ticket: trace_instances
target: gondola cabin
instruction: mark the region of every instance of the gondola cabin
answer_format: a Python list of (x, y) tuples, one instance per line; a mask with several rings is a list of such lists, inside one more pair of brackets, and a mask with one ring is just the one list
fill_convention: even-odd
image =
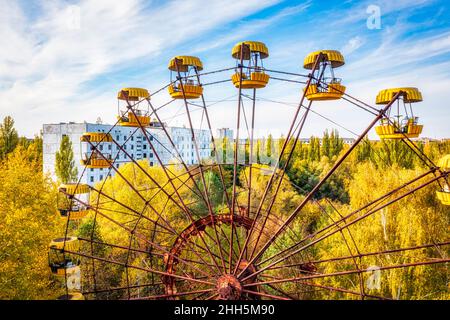
[(173, 99), (197, 99), (201, 97), (203, 93), (203, 88), (199, 81), (199, 77), (198, 72), (204, 69), (201, 61), (198, 57), (190, 56), (176, 56), (170, 60), (168, 67), (170, 71), (170, 81), (171, 83), (168, 87), (168, 92)]
[(89, 210), (88, 208), (90, 191), (89, 185), (85, 184), (73, 183), (61, 184), (58, 189), (57, 204), (59, 212), (62, 217), (66, 217), (70, 220), (78, 220), (84, 218), (88, 214)]
[(312, 52), (305, 57), (303, 66), (306, 69), (312, 70), (313, 77), (309, 85), (306, 89), (305, 97), (311, 101), (336, 100), (340, 99), (345, 94), (346, 87), (341, 84), (341, 79), (335, 76), (335, 69), (344, 65), (345, 61), (343, 56), (338, 50), (322, 50), (320, 51)]
[(76, 255), (76, 253), (79, 249), (79, 242), (78, 238), (74, 237), (65, 237), (52, 240), (50, 244), (49, 243), (48, 262), (52, 273), (58, 276), (64, 276), (68, 273), (68, 269), (74, 267), (78, 266), (80, 262), (79, 256)]
[(97, 132), (89, 132), (83, 134), (80, 139), (81, 145), (81, 164), (89, 168), (109, 168), (113, 161), (112, 158), (112, 144), (113, 140), (111, 135), (107, 133)]
[(150, 118), (149, 103), (150, 95), (147, 89), (139, 88), (124, 88), (118, 92), (117, 98), (118, 100), (118, 125), (122, 126), (133, 127), (146, 127), (150, 125)]
[[(448, 181), (448, 177), (444, 182), (441, 189), (437, 191), (436, 190), (437, 197), (440, 202), (445, 205), (450, 205), (450, 186)], [(442, 158), (438, 163), (439, 169), (445, 172), (450, 172), (450, 154), (448, 154)]]
[[(237, 88), (246, 89), (257, 89), (264, 88), (269, 82), (270, 77), (267, 73), (266, 75), (263, 61), (270, 55), (267, 47), (264, 43), (255, 41), (244, 41), (236, 44), (232, 49), (232, 56), (236, 61), (236, 67), (235, 72), (231, 77), (233, 85)], [(241, 64), (241, 59), (242, 61), (242, 67)]]
[(386, 116), (381, 119), (379, 125), (375, 127), (377, 135), (382, 139), (393, 139), (418, 138), (422, 131), (423, 126), (418, 123), (419, 118), (414, 114), (412, 104), (422, 101), (422, 94), (417, 88), (409, 87), (386, 89), (379, 92), (376, 98), (376, 104), (382, 105), (386, 105), (391, 102), (391, 101), (397, 93), (400, 93), (397, 99), (387, 111)]

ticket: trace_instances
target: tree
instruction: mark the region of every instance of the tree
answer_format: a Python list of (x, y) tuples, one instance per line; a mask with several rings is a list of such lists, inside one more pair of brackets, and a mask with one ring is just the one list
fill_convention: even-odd
[(68, 136), (63, 135), (60, 146), (60, 150), (56, 153), (55, 157), (56, 159), (55, 172), (59, 180), (63, 183), (65, 183), (73, 181), (77, 178), (78, 172), (77, 168), (75, 167), (75, 163), (73, 159), (74, 155), (73, 154), (72, 144)]
[[(349, 227), (346, 236), (358, 247), (357, 251), (364, 252), (374, 252), (440, 242), (444, 242), (448, 237), (449, 216), (447, 207), (438, 204), (435, 195), (435, 186), (431, 185), (415, 192), (413, 196), (407, 197), (363, 219)], [(372, 294), (384, 296), (396, 299), (448, 299), (448, 267), (444, 265), (431, 265), (411, 268), (388, 269), (381, 272), (381, 279), (380, 288), (365, 288), (367, 294)], [(348, 183), (348, 190), (351, 200), (348, 206), (344, 205), (339, 208), (340, 214), (349, 213), (414, 178), (424, 171), (423, 169), (404, 169), (396, 165), (389, 169), (380, 168), (369, 162), (364, 162), (353, 168), (353, 177)], [(446, 251), (434, 250), (416, 250), (393, 255), (375, 255), (364, 259), (363, 267), (398, 265), (440, 258)], [(318, 259), (343, 256), (349, 254), (349, 248), (343, 239), (343, 235), (338, 233), (319, 243), (318, 252)], [(360, 290), (357, 275), (350, 275), (341, 277), (331, 277), (321, 280), (321, 285), (338, 287), (343, 286), (355, 291)], [(356, 267), (350, 262), (346, 264), (331, 264), (327, 267), (326, 271), (331, 273)], [(341, 218), (338, 213), (330, 209), (330, 218), (324, 217), (322, 227), (332, 224), (335, 220)], [(326, 294), (333, 299), (341, 297), (341, 293)], [(421, 182), (416, 182), (410, 188), (418, 186)], [(354, 283), (353, 287), (348, 287), (348, 283)]]
[(327, 129), (324, 133), (322, 140), (321, 152), (322, 154), (323, 155), (328, 157), (331, 158), (331, 149), (330, 136), (328, 132), (328, 130)]
[(330, 137), (330, 153), (329, 157), (332, 157), (338, 155), (342, 150), (344, 146), (343, 143), (343, 139), (340, 138), (337, 130), (333, 129), (331, 132)]
[(250, 163), (250, 140), (248, 137), (245, 141), (245, 163), (248, 164)]
[(260, 151), (261, 147), (261, 143), (260, 139), (258, 139), (256, 145), (256, 163), (260, 164), (261, 162), (261, 156)]
[(13, 151), (17, 145), (19, 141), (18, 133), (14, 127), (14, 119), (10, 116), (6, 116), (3, 121), (3, 122), (0, 126), (0, 158), (5, 158), (7, 154)]
[(273, 138), (271, 134), (269, 134), (266, 143), (266, 156), (270, 159), (272, 155), (273, 143)]
[(320, 149), (320, 139), (316, 137), (312, 136), (310, 139), (309, 150), (309, 160), (312, 161), (319, 161), (321, 156)]
[(64, 220), (61, 219), (56, 210), (56, 189), (50, 180), (43, 176), (41, 164), (30, 155), (30, 151), (19, 145), (0, 165), (0, 207), (0, 241), (2, 245), (0, 249), (0, 299), (54, 299), (62, 293), (62, 285), (51, 276), (47, 258), (48, 245), (53, 238), (60, 237), (64, 230)]

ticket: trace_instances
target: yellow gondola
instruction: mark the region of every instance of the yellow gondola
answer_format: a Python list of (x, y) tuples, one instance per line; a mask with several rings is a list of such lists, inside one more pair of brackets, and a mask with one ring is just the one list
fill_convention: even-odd
[(170, 60), (168, 67), (170, 71), (170, 79), (171, 83), (168, 88), (169, 93), (173, 99), (196, 99), (202, 96), (203, 92), (203, 86), (198, 82), (197, 71), (203, 70), (203, 66), (201, 61), (198, 57), (190, 56), (176, 56)]
[[(341, 98), (345, 92), (346, 87), (341, 84), (341, 79), (334, 76), (334, 69), (346, 64), (343, 56), (339, 51), (333, 50), (322, 50), (320, 51), (312, 52), (305, 57), (304, 62), (304, 68), (309, 70), (313, 68), (319, 54), (322, 54), (322, 58), (319, 62), (313, 74), (315, 79), (312, 80), (305, 94), (306, 98), (311, 101), (336, 100)], [(318, 78), (322, 75), (321, 81), (319, 83)]]
[(80, 163), (88, 168), (109, 168), (112, 162), (111, 144), (113, 140), (111, 135), (107, 133), (97, 132), (89, 132), (83, 134), (80, 139), (81, 145), (80, 149), (82, 154)]
[[(440, 190), (436, 191), (437, 197), (440, 202), (445, 205), (450, 205), (450, 187), (448, 183), (449, 182), (445, 182), (443, 188)], [(439, 160), (438, 164), (439, 168), (443, 171), (445, 172), (449, 172), (450, 170), (450, 154), (448, 154)]]
[[(387, 105), (395, 95), (400, 92), (396, 107), (394, 104), (389, 108), (387, 116), (380, 120), (380, 125), (375, 128), (377, 135), (383, 139), (392, 139), (417, 138), (422, 133), (423, 125), (418, 124), (418, 117), (414, 116), (411, 104), (422, 101), (422, 97), (421, 93), (417, 88), (409, 87), (404, 87), (402, 88), (398, 88), (386, 89), (379, 92), (376, 98), (376, 104)], [(401, 109), (401, 100), (405, 114), (404, 118), (402, 120)], [(394, 115), (390, 116), (393, 109), (394, 111)]]
[(75, 196), (80, 200), (87, 204), (89, 200), (90, 187), (86, 184), (68, 183), (60, 185), (58, 189), (58, 193), (57, 202), (58, 210), (63, 217), (68, 217), (69, 220), (78, 220), (83, 218), (89, 213), (88, 206), (77, 201), (72, 198)]
[[(236, 44), (232, 49), (232, 57), (236, 59), (236, 71), (231, 77), (233, 85), (237, 88), (241, 87), (243, 89), (255, 89), (264, 88), (268, 83), (270, 78), (269, 75), (265, 73), (265, 69), (262, 61), (269, 56), (269, 51), (265, 44), (261, 42), (251, 41), (244, 41)], [(242, 71), (242, 81), (240, 76), (241, 72), (239, 66), (241, 58), (241, 52), (244, 65)]]
[(79, 257), (73, 253), (79, 251), (79, 242), (78, 238), (74, 237), (69, 237), (65, 238), (59, 238), (52, 240), (49, 246), (48, 260), (52, 273), (58, 276), (64, 276), (69, 273), (68, 269), (73, 268), (79, 265), (80, 261)]
[[(143, 126), (144, 127), (149, 126), (150, 122), (150, 114), (148, 106), (147, 100), (150, 99), (150, 95), (147, 89), (139, 88), (124, 88), (119, 91), (117, 96), (118, 100), (118, 125), (122, 126), (135, 127)], [(126, 105), (121, 107), (121, 101), (125, 101)], [(147, 105), (147, 107), (142, 107), (143, 103)]]

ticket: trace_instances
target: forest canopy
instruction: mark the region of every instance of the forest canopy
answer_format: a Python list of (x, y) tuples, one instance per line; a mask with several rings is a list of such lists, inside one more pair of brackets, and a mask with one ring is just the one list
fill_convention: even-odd
[[(168, 166), (169, 171), (149, 165), (148, 161), (139, 161), (139, 168), (131, 163), (121, 166), (118, 174), (96, 184), (89, 200), (94, 206), (102, 201), (101, 210), (92, 210), (86, 218), (76, 223), (69, 223), (68, 232), (82, 239), (93, 239), (97, 243), (82, 242), (80, 250), (111, 261), (120, 261), (122, 265), (82, 258), (82, 286), (84, 290), (101, 289), (162, 281), (155, 274), (123, 265), (162, 270), (166, 257), (160, 253), (171, 247), (176, 239), (174, 235), (183, 231), (191, 221), (207, 216), (210, 209), (215, 213), (227, 213), (227, 202), (224, 191), (233, 188), (233, 166), (224, 166), (222, 172), (212, 165), (205, 173), (205, 181), (191, 179), (184, 169), (176, 166)], [(371, 141), (365, 139), (289, 225), (289, 231), (277, 239), (261, 258), (266, 259), (276, 252), (276, 248), (285, 248), (340, 220), (351, 225), (307, 249), (301, 255), (292, 255), (288, 263), (301, 265), (305, 261), (319, 261), (364, 253), (411, 247), (429, 243), (448, 241), (449, 209), (438, 201), (435, 194), (438, 185), (434, 183), (393, 204), (351, 224), (362, 216), (364, 212), (358, 212), (344, 219), (347, 215), (393, 189), (428, 171), (428, 167), (402, 141)], [(1, 150), (5, 150), (0, 163), (0, 237), (0, 299), (53, 299), (64, 293), (63, 283), (51, 275), (47, 259), (48, 245), (51, 240), (64, 235), (66, 220), (59, 215), (56, 204), (57, 186), (42, 169), (42, 140), (38, 137), (33, 140), (20, 139), (10, 127), (8, 131), (12, 136)], [(436, 259), (449, 256), (447, 247), (428, 247), (418, 250), (344, 260), (320, 266), (322, 272), (333, 273), (355, 270), (362, 266), (376, 271), (361, 275), (353, 273), (336, 277), (319, 278), (314, 281), (317, 290), (312, 290), (310, 285), (298, 282), (280, 284), (277, 289), (297, 292), (297, 298), (310, 299), (346, 299), (360, 296), (322, 289), (326, 287), (346, 288), (350, 291), (359, 293), (362, 282), (367, 296), (378, 295), (396, 299), (448, 299), (448, 266), (444, 264), (383, 270), (378, 284), (368, 285), (379, 266), (409, 264), (426, 259)], [(253, 236), (250, 241), (257, 251), (305, 197), (349, 146), (344, 144), (337, 131), (325, 132), (322, 138), (312, 137), (309, 143), (297, 143), (286, 171), (276, 170), (277, 175), (283, 176), (278, 195), (272, 204), (265, 202), (261, 211), (271, 210), (271, 216), (259, 241)], [(237, 203), (250, 203), (250, 208), (256, 208), (266, 192), (268, 200), (275, 191), (275, 187), (265, 190), (273, 168), (266, 164), (242, 165), (236, 174)], [(450, 141), (435, 142), (417, 142), (421, 151), (434, 162), (450, 151)], [(100, 292), (87, 297), (106, 299), (127, 297), (127, 290), (118, 290), (113, 293)], [(131, 289), (133, 294), (165, 294), (160, 286)], [(300, 267), (295, 272), (282, 269), (272, 275), (294, 277), (304, 274), (305, 270)], [(257, 145), (271, 148), (280, 141), (271, 138)], [(247, 186), (251, 168), (252, 198), (248, 197)], [(257, 160), (272, 156), (266, 150), (261, 150)], [(210, 203), (204, 202), (205, 183), (210, 197)], [(115, 198), (116, 202), (103, 202), (106, 194)], [(131, 254), (118, 246), (136, 248)], [(419, 184), (414, 182), (407, 189), (411, 190)], [(225, 229), (225, 236), (230, 237), (232, 231)], [(382, 203), (392, 200), (394, 196), (384, 199)], [(192, 259), (200, 259), (204, 257), (186, 256)], [(193, 216), (187, 216), (185, 206)], [(222, 184), (221, 174), (227, 183)]]

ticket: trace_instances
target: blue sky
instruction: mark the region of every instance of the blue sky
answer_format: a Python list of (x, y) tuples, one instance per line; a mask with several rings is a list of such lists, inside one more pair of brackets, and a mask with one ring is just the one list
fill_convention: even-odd
[[(387, 87), (416, 86), (422, 91), (425, 100), (414, 108), (425, 126), (423, 136), (435, 138), (450, 137), (449, 112), (450, 90), (450, 9), (447, 1), (287, 1), (271, 0), (223, 1), (216, 0), (154, 1), (12, 1), (0, 0), (0, 116), (13, 115), (19, 133), (31, 137), (40, 130), (42, 124), (73, 121), (95, 121), (99, 116), (107, 123), (114, 123), (117, 110), (116, 93), (122, 87), (133, 86), (144, 87), (154, 91), (169, 82), (167, 64), (173, 55), (195, 55), (201, 57), (206, 71), (235, 66), (230, 54), (232, 46), (240, 40), (254, 40), (266, 42), (270, 52), (266, 68), (307, 74), (302, 67), (303, 58), (308, 52), (323, 49), (338, 49), (345, 55), (346, 65), (336, 70), (337, 76), (342, 78), (348, 93), (372, 105), (378, 91)], [(259, 90), (256, 120), (257, 135), (281, 134), (287, 130), (296, 103), (300, 99), (301, 85), (288, 84), (273, 80), (266, 89)], [(213, 127), (235, 127), (236, 91), (229, 82), (218, 85), (205, 87), (205, 97), (209, 104), (225, 99), (210, 108)], [(370, 121), (372, 116), (342, 101), (316, 103), (313, 107), (315, 111), (353, 132), (360, 132)], [(353, 137), (351, 133), (313, 113), (304, 129), (303, 136), (318, 135), (326, 129), (338, 128), (343, 136)], [(162, 111), (163, 118), (173, 125), (182, 125), (186, 123), (185, 115), (178, 113), (181, 104), (174, 104)], [(381, 14), (381, 29), (369, 29), (366, 22), (370, 15), (367, 11), (368, 6), (378, 6)], [(164, 92), (151, 98), (156, 106), (169, 100), (168, 94)], [(230, 78), (229, 72), (205, 79), (205, 82)], [(204, 127), (200, 114), (195, 120), (196, 126)], [(272, 103), (266, 100), (281, 101), (285, 104)]]

